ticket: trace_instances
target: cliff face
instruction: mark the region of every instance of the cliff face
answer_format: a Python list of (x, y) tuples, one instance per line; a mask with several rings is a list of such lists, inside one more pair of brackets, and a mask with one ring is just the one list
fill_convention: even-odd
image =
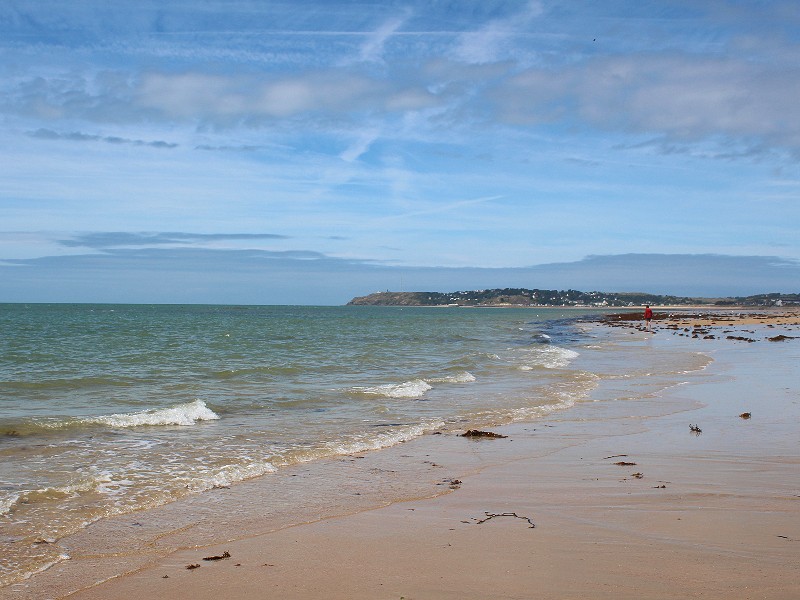
[(442, 293), (410, 292), (380, 292), (354, 298), (347, 305), (401, 306), (435, 306), (440, 305)]

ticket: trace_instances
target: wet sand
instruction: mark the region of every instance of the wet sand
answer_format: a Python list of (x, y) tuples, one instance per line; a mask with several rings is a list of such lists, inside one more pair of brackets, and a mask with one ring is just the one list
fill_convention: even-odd
[[(425, 463), (427, 476), (441, 494), (262, 533), (233, 531), (228, 542), (183, 550), (139, 564), (129, 559), (130, 573), (120, 577), (127, 559), (118, 555), (116, 569), (106, 567), (108, 580), (85, 590), (87, 578), (75, 579), (73, 599), (208, 598), (458, 599), (515, 598), (752, 598), (795, 599), (800, 597), (800, 416), (800, 325), (743, 321), (700, 325), (735, 330), (733, 337), (750, 337), (755, 343), (720, 335), (709, 340), (670, 326), (678, 322), (657, 321), (655, 334), (640, 332), (637, 321), (618, 331), (622, 343), (656, 352), (678, 346), (709, 353), (715, 361), (704, 371), (687, 376), (686, 383), (629, 403), (601, 385), (596, 392), (604, 401), (585, 403), (532, 424), (518, 424), (492, 429), (508, 438), (470, 440), (453, 431), (427, 436), (396, 448), (350, 459), (364, 472)], [(71, 560), (25, 583), (0, 590), (0, 598), (36, 597), (52, 581), (52, 597), (64, 597), (68, 588), (55, 584)], [(228, 552), (228, 559), (202, 560)], [(83, 556), (85, 574), (93, 557)], [(778, 343), (767, 341), (779, 334), (787, 337)]]
[[(712, 328), (720, 331), (734, 327), (740, 328), (755, 325), (765, 325), (769, 328), (778, 327), (795, 327), (800, 326), (800, 308), (789, 307), (785, 308), (778, 308), (774, 307), (755, 310), (739, 308), (717, 309), (710, 309), (702, 307), (652, 307), (654, 312), (653, 329), (673, 329), (677, 327), (692, 327)], [(623, 314), (610, 315), (607, 321), (612, 324), (617, 323), (626, 323), (637, 328), (642, 328), (642, 310)]]

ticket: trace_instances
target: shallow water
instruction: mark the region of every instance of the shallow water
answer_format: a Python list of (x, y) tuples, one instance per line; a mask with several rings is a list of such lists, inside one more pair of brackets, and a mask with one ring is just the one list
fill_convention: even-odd
[(297, 465), (396, 445), (442, 428), (529, 421), (586, 400), (599, 381), (620, 380), (620, 391), (635, 399), (680, 382), (681, 374), (703, 368), (708, 358), (688, 352), (631, 355), (611, 337), (576, 323), (579, 312), (554, 309), (462, 309), (454, 308), (3, 305), (0, 311), (0, 509), (2, 563), (0, 581), (8, 584), (64, 558), (62, 548), (51, 543), (106, 517), (161, 505)]

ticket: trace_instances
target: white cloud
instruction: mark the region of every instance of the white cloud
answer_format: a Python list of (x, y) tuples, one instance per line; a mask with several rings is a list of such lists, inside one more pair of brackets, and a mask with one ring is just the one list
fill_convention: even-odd
[(789, 71), (733, 59), (700, 58), (688, 55), (646, 55), (603, 58), (578, 64), (559, 71), (530, 68), (493, 92), (500, 119), (517, 124), (563, 121), (575, 124), (582, 122), (596, 128), (626, 132), (657, 134), (684, 140), (699, 140), (716, 136), (770, 141), (788, 148), (800, 148), (800, 104), (795, 101), (800, 87), (800, 70)]
[[(423, 113), (418, 128), (471, 128), (477, 120), (489, 126), (496, 123), (533, 127), (547, 122), (629, 134), (643, 134), (688, 142), (713, 139), (741, 139), (748, 145), (736, 153), (744, 158), (760, 144), (776, 145), (800, 155), (800, 70), (787, 68), (784, 61), (747, 60), (746, 56), (702, 56), (686, 53), (657, 53), (602, 56), (520, 71), (518, 62), (490, 62), (502, 56), (495, 41), (512, 38), (521, 25), (510, 18), (488, 23), (468, 47), (477, 54), (467, 56), (462, 42), (461, 62), (429, 57), (415, 71), (396, 63), (385, 73), (368, 72), (355, 65), (288, 74), (275, 72), (222, 74), (193, 70), (141, 73), (104, 70), (92, 75), (63, 74), (6, 82), (0, 110), (49, 123), (74, 120), (106, 123), (187, 122), (228, 127), (242, 125), (255, 128), (281, 119), (311, 120), (331, 131), (333, 123), (343, 120), (353, 126), (367, 115), (386, 124), (402, 114)], [(380, 28), (378, 38), (385, 41), (401, 24), (394, 20)], [(537, 5), (531, 4), (520, 20), (538, 18)], [(793, 55), (790, 47), (784, 52), (780, 56)]]
[(491, 21), (476, 30), (464, 33), (460, 36), (459, 43), (452, 53), (456, 58), (467, 63), (487, 63), (510, 58), (514, 53), (512, 47), (516, 35), (524, 30), (525, 26), (531, 21), (541, 16), (544, 11), (541, 2), (533, 0), (527, 3), (522, 10), (510, 17)]
[(367, 39), (360, 48), (359, 59), (365, 62), (383, 62), (383, 56), (385, 44), (406, 21), (410, 15), (410, 10), (406, 10), (406, 14), (402, 17), (394, 18), (388, 21), (367, 37)]
[(345, 151), (340, 154), (340, 158), (347, 162), (354, 162), (367, 151), (370, 147), (379, 137), (379, 130), (375, 129), (367, 129), (369, 130), (362, 131), (354, 143), (349, 146)]
[(156, 112), (163, 117), (174, 119), (205, 120), (222, 124), (242, 122), (252, 123), (254, 119), (281, 119), (301, 116), (326, 115), (334, 117), (366, 111), (380, 114), (397, 113), (429, 107), (437, 102), (435, 96), (422, 87), (384, 81), (345, 70), (324, 72), (311, 72), (295, 76), (266, 78), (211, 75), (199, 72), (192, 72), (180, 74), (148, 73), (142, 77), (136, 95), (136, 105), (133, 110)]

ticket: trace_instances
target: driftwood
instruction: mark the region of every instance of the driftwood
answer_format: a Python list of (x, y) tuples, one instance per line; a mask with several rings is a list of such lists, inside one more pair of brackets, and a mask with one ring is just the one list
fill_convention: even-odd
[(499, 434), (492, 432), (476, 430), (469, 430), (460, 436), (462, 437), (489, 438), (506, 438), (509, 436)]
[(230, 552), (226, 551), (221, 555), (220, 555), (205, 557), (201, 560), (208, 561), (216, 561), (226, 559), (231, 557)]
[(486, 512), (485, 511), (486, 517), (485, 519), (477, 520), (475, 524), (481, 524), (486, 522), (493, 518), (500, 517), (512, 517), (524, 520), (528, 522), (530, 526), (529, 528), (535, 528), (535, 525), (531, 519), (527, 517), (518, 515), (514, 512), (506, 513), (500, 513), (498, 514)]
[(199, 564), (190, 564), (185, 567), (187, 570), (191, 570), (195, 569), (200, 568), (201, 565)]
[(750, 412), (744, 412), (744, 413), (739, 414), (740, 418), (747, 420), (745, 419), (750, 419), (752, 415), (751, 414)]
[(619, 461), (621, 462), (618, 462), (614, 463), (614, 465), (619, 466), (635, 466), (638, 464), (634, 462)]

